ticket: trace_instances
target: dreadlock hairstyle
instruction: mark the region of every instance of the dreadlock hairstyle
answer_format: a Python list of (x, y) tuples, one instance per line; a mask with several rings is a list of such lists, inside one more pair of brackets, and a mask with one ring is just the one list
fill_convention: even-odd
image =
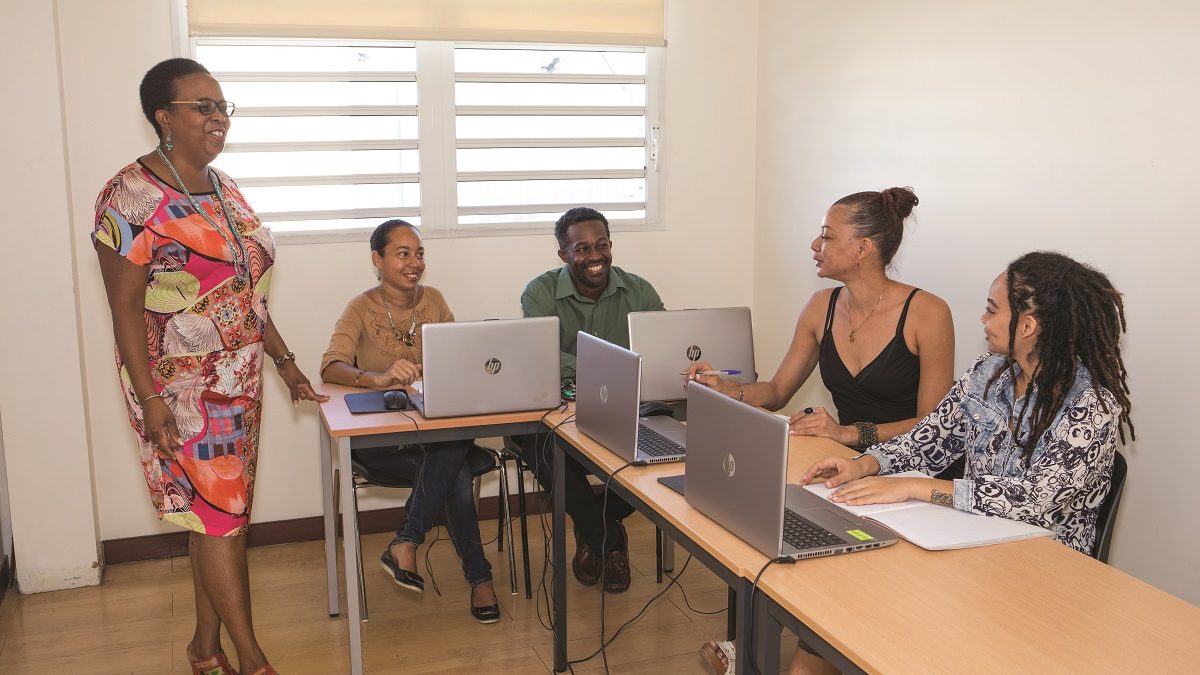
[[(1031, 414), (1031, 432), (1024, 440), (1016, 439), (1028, 460), (1038, 440), (1049, 427), (1076, 379), (1076, 360), (1080, 362), (1091, 372), (1094, 390), (1108, 389), (1122, 408), (1118, 425), (1121, 441), (1125, 443), (1125, 428), (1129, 429), (1130, 439), (1136, 439), (1131, 418), (1127, 371), (1120, 352), (1119, 340), (1126, 327), (1122, 296), (1104, 273), (1058, 253), (1041, 251), (1026, 254), (1011, 262), (1006, 271), (1007, 293), (1011, 311), (1007, 362), (989, 380), (984, 395), (994, 382), (1015, 363), (1013, 348), (1020, 315), (1030, 315), (1036, 319), (1039, 329), (1032, 354), (1037, 363), (1029, 380), (1038, 393)], [(1028, 395), (1014, 424), (1019, 431), (1029, 407)], [(1100, 404), (1108, 411), (1103, 397)]]

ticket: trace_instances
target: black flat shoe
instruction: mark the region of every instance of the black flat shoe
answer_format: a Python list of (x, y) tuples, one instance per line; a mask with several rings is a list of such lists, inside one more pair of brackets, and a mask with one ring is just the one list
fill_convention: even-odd
[(470, 608), (471, 615), (479, 622), (483, 624), (488, 624), (500, 622), (501, 614), (498, 602), (490, 605), (482, 607), (477, 607), (472, 604)]
[(474, 606), (474, 585), (469, 594), (469, 598), (471, 615), (478, 621), (483, 624), (487, 624), (499, 622), (501, 615), (500, 609), (498, 603), (494, 603), (489, 605), (480, 607)]
[(422, 577), (414, 572), (407, 571), (399, 567), (391, 554), (389, 546), (383, 553), (380, 558), (381, 567), (392, 576), (394, 583), (404, 588), (420, 593), (424, 591), (424, 581)]

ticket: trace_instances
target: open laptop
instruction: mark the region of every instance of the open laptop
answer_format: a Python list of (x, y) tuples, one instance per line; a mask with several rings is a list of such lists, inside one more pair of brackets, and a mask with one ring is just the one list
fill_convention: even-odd
[(411, 396), (412, 401), (422, 415), (428, 418), (485, 414), (555, 408), (560, 404), (558, 317), (539, 317), (522, 319), (432, 323), (422, 325), (423, 371), (422, 391)]
[(630, 462), (660, 463), (683, 460), (687, 436), (684, 428), (678, 420), (668, 416), (639, 417), (639, 393), (641, 373), (641, 357), (633, 352), (581, 331), (577, 337), (576, 386), (576, 425), (579, 430)]
[(698, 510), (768, 556), (802, 559), (865, 550), (894, 544), (899, 538), (891, 531), (835, 506), (800, 486), (787, 484), (788, 425), (785, 419), (733, 399), (693, 381), (688, 386), (689, 425), (685, 499)]
[(737, 370), (741, 373), (722, 376), (744, 384), (756, 382), (751, 316), (749, 307), (721, 308), (642, 312), (631, 312), (628, 316), (630, 349), (643, 357), (641, 400), (680, 400), (686, 397), (682, 374), (695, 361), (707, 361), (716, 369)]

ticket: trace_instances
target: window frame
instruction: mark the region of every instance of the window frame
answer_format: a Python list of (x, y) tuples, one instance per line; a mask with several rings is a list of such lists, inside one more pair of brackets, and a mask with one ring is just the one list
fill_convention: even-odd
[[(418, 127), (417, 141), (399, 141), (407, 149), (417, 149), (420, 170), (414, 174), (373, 176), (367, 181), (332, 180), (320, 184), (380, 182), (416, 182), (420, 187), (420, 207), (381, 209), (378, 214), (366, 209), (349, 216), (335, 210), (324, 213), (329, 217), (419, 217), (424, 238), (487, 237), (552, 233), (553, 221), (459, 224), (459, 216), (546, 211), (545, 205), (521, 205), (514, 210), (503, 207), (460, 207), (457, 202), (457, 183), (464, 178), (478, 180), (498, 177), (509, 180), (529, 180), (574, 174), (578, 177), (645, 177), (645, 218), (615, 220), (610, 227), (616, 231), (652, 231), (665, 229), (660, 184), (662, 170), (663, 80), (665, 49), (657, 47), (455, 42), (400, 40), (244, 38), (203, 38), (186, 36), (186, 17), (181, 25), (188, 57), (194, 58), (198, 44), (270, 44), (310, 46), (415, 46), (417, 67), (414, 73), (387, 72), (390, 81), (411, 75), (417, 86), (417, 106), (393, 106), (399, 114), (415, 114)], [(627, 81), (645, 78), (645, 106), (636, 109), (645, 116), (644, 144), (644, 170), (457, 172), (457, 149), (506, 146), (486, 143), (504, 139), (456, 139), (456, 116), (465, 109), (477, 115), (497, 108), (455, 105), (455, 82), (540, 81), (550, 82)], [(531, 49), (565, 51), (611, 50), (645, 52), (647, 72), (642, 76), (548, 75), (534, 77), (473, 73), (455, 78), (454, 55), (455, 47), (483, 47), (489, 49)], [(358, 242), (368, 239), (373, 226), (298, 231), (272, 230), (279, 244)], [(508, 139), (517, 147), (601, 147), (597, 145), (570, 145), (589, 141), (582, 138), (551, 138), (541, 142), (537, 139)], [(543, 111), (575, 114), (600, 113), (601, 108), (538, 106)], [(324, 149), (339, 149), (355, 145), (355, 141), (320, 142)], [(313, 184), (314, 178), (300, 178), (271, 185)], [(238, 114), (271, 112), (268, 108), (239, 109)], [(620, 204), (585, 204), (603, 212)], [(239, 185), (261, 185), (264, 179), (242, 179)], [(630, 148), (629, 139), (614, 139), (611, 144)], [(355, 80), (366, 80), (373, 76), (355, 73)], [(275, 80), (295, 80), (295, 76), (278, 76)], [(219, 78), (229, 82), (227, 74), (214, 73)], [(322, 73), (318, 76), (336, 77), (339, 73)]]

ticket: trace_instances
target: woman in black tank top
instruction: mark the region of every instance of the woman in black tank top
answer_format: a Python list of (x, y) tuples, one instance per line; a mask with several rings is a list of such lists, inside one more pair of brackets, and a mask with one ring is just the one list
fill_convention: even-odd
[(786, 405), (819, 363), (821, 377), (837, 409), (836, 418), (822, 407), (803, 408), (790, 419), (793, 434), (824, 436), (860, 450), (908, 431), (942, 399), (953, 382), (953, 327), (948, 305), (937, 296), (889, 277), (886, 272), (901, 242), (904, 222), (919, 200), (910, 188), (890, 188), (880, 192), (861, 192), (844, 197), (830, 207), (812, 249), (819, 277), (839, 281), (844, 285), (815, 292), (800, 316), (791, 346), (772, 380), (746, 385), (696, 373), (713, 369), (708, 363), (694, 364), (688, 376), (750, 404), (776, 410)]
[[(880, 192), (859, 192), (840, 199), (827, 211), (820, 234), (811, 245), (819, 277), (841, 282), (843, 286), (814, 293), (802, 312), (786, 356), (771, 381), (746, 385), (699, 373), (715, 369), (709, 363), (695, 363), (687, 376), (737, 399), (775, 411), (787, 404), (819, 363), (823, 383), (830, 392), (838, 412), (836, 419), (822, 407), (806, 407), (792, 415), (790, 423), (793, 434), (823, 436), (860, 450), (908, 431), (940, 402), (953, 384), (953, 325), (948, 305), (935, 295), (887, 277), (887, 269), (900, 244), (905, 220), (919, 201), (911, 189), (893, 187)], [(715, 672), (724, 675), (732, 651), (731, 643), (710, 641), (700, 649)], [(797, 649), (797, 659), (817, 658)]]

